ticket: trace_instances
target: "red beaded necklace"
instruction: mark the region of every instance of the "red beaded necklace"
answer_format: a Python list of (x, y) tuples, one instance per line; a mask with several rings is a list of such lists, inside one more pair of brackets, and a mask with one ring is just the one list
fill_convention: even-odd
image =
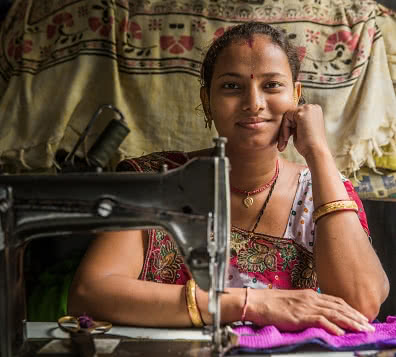
[(246, 208), (248, 208), (253, 205), (254, 201), (252, 197), (251, 196), (259, 193), (262, 192), (271, 186), (277, 178), (279, 174), (279, 160), (277, 160), (276, 163), (276, 168), (274, 176), (273, 176), (269, 182), (262, 186), (254, 190), (250, 191), (238, 189), (238, 188), (231, 186), (231, 191), (235, 193), (246, 194), (246, 196), (243, 200), (243, 204), (244, 204)]

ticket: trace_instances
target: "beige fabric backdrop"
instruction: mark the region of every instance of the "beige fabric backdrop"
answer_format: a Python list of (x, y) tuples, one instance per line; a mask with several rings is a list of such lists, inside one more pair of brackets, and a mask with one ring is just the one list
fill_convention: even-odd
[[(392, 83), (395, 78), (395, 46), (392, 40), (396, 33), (395, 15), (370, 0), (323, 0), (319, 2), (307, 0), (257, 0), (237, 1), (182, 0), (140, 1), (114, 0), (16, 0), (1, 28), (0, 71), (0, 163), (12, 170), (47, 170), (54, 166), (54, 152), (60, 148), (70, 150), (98, 107), (106, 103), (116, 105), (126, 116), (131, 133), (123, 144), (115, 161), (124, 156), (136, 156), (158, 150), (194, 150), (210, 145), (215, 132), (205, 129), (202, 117), (197, 116), (195, 109), (199, 103), (199, 68), (203, 50), (228, 27), (249, 20), (265, 21), (286, 30), (291, 40), (299, 49), (303, 62), (300, 78), (307, 101), (320, 104), (324, 109), (329, 142), (340, 169), (346, 172), (357, 170), (363, 163), (374, 167), (373, 152), (381, 153), (380, 147), (392, 141), (396, 131), (396, 98)], [(106, 123), (107, 118), (102, 118), (87, 140), (87, 148), (91, 145)], [(292, 149), (285, 155), (294, 160), (301, 160)]]

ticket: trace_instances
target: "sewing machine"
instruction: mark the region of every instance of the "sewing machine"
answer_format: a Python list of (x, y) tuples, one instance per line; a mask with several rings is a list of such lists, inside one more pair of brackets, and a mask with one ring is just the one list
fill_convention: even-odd
[(55, 175), (0, 175), (0, 332), (0, 345), (1, 357), (21, 356), (26, 350), (26, 311), (23, 270), (23, 255), (26, 244), (33, 239), (63, 235), (73, 232), (90, 231), (94, 232), (159, 226), (165, 228), (174, 238), (197, 284), (203, 289), (209, 291), (209, 310), (212, 314), (214, 323), (209, 329), (213, 354), (222, 354), (230, 344), (231, 334), (227, 329), (220, 327), (220, 297), (225, 286), (225, 279), (228, 262), (230, 227), (229, 163), (225, 155), (226, 138), (217, 138), (215, 142), (215, 156), (194, 159), (178, 169), (168, 171), (165, 165), (160, 173), (74, 173)]

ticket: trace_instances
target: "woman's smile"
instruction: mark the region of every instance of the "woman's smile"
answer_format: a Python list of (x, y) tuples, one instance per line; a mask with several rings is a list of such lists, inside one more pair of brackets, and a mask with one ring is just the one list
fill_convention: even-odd
[(237, 122), (236, 125), (242, 128), (252, 130), (259, 130), (265, 128), (269, 122), (273, 121), (274, 120), (265, 118), (257, 117), (252, 117)]

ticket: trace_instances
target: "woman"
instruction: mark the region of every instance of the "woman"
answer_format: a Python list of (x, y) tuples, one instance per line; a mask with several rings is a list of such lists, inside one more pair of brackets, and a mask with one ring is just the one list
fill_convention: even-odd
[[(337, 335), (343, 334), (344, 330), (373, 331), (370, 321), (375, 318), (390, 289), (388, 280), (370, 243), (363, 208), (349, 181), (341, 179), (326, 142), (322, 110), (318, 105), (298, 104), (301, 97), (301, 84), (297, 80), (299, 65), (297, 54), (282, 32), (262, 23), (247, 23), (232, 28), (212, 44), (203, 63), (201, 74), (201, 98), (208, 126), (215, 125), (219, 134), (228, 138), (226, 153), (231, 163), (231, 208), (232, 216), (231, 259), (228, 294), (222, 295), (221, 306), (222, 323), (248, 320), (259, 325), (273, 324), (282, 330), (297, 330), (312, 326), (320, 326)], [(192, 298), (193, 287), (187, 270), (174, 250), (174, 243), (166, 233), (158, 230), (104, 233), (98, 237), (88, 251), (75, 277), (69, 298), (69, 311), (74, 314), (86, 313), (98, 318), (121, 324), (152, 326), (199, 326), (203, 323), (211, 323), (207, 293), (197, 288)], [(210, 155), (212, 148), (192, 153), (159, 153), (121, 163), (120, 169), (154, 170), (162, 160), (175, 167), (196, 156)], [(297, 151), (305, 158), (308, 168), (279, 158), (279, 153), (285, 149), (291, 135)], [(189, 295), (189, 308), (186, 303), (186, 291)]]

